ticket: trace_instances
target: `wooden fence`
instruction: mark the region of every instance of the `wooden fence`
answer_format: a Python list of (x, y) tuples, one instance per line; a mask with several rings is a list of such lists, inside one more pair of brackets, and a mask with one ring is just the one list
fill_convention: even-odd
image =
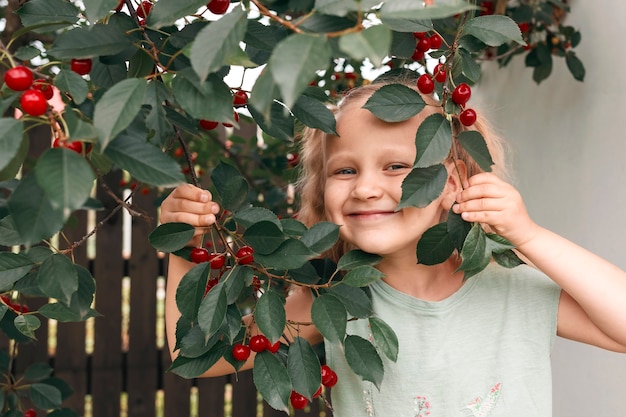
[[(274, 417), (287, 415), (271, 408), (259, 400), (250, 371), (240, 373), (236, 382), (234, 376), (207, 379), (187, 380), (166, 371), (171, 362), (167, 349), (163, 341), (164, 327), (162, 298), (166, 259), (159, 257), (146, 238), (156, 225), (157, 211), (154, 194), (135, 193), (133, 204), (145, 212), (152, 220), (133, 218), (130, 225), (129, 250), (124, 254), (124, 225), (128, 218), (121, 209), (96, 233), (89, 245), (83, 245), (74, 252), (75, 262), (89, 268), (96, 280), (97, 286), (95, 308), (102, 316), (83, 323), (55, 323), (42, 320), (42, 327), (35, 332), (39, 342), (19, 345), (19, 355), (13, 367), (18, 375), (33, 362), (48, 362), (55, 368), (55, 375), (67, 381), (75, 392), (62, 404), (85, 417), (261, 417)], [(97, 197), (107, 208), (90, 219), (88, 213), (81, 213), (63, 232), (70, 242), (80, 239), (88, 231), (88, 224), (102, 220), (117, 203), (99, 187)], [(308, 409), (291, 414), (298, 416), (330, 416), (322, 401), (311, 404)], [(121, 172), (107, 175), (106, 182), (114, 190), (120, 186)], [(6, 348), (8, 343), (4, 334), (0, 334), (0, 348)], [(34, 299), (28, 301), (31, 311), (41, 306)], [(49, 139), (44, 139), (43, 148), (49, 146)]]

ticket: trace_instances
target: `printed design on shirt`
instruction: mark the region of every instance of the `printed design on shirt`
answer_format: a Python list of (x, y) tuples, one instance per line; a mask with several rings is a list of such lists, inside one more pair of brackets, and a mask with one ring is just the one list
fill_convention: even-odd
[(375, 414), (373, 404), (373, 402), (372, 389), (371, 384), (368, 389), (363, 390), (363, 396), (365, 407), (365, 409), (367, 417), (375, 417)]
[(431, 405), (426, 396), (416, 396), (414, 400), (414, 411), (415, 413), (414, 417), (426, 417), (430, 415), (431, 411), (430, 412)]
[(490, 389), (490, 391), (485, 398), (476, 397), (475, 399), (468, 403), (468, 405), (464, 407), (464, 410), (469, 410), (470, 414), (469, 413), (468, 417), (488, 417), (498, 401), (502, 387), (502, 383), (499, 382)]

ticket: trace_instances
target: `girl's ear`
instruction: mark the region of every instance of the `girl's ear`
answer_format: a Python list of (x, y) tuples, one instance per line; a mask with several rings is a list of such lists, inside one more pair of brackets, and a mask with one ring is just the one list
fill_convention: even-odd
[(454, 203), (459, 192), (460, 192), (468, 185), (467, 172), (467, 167), (464, 161), (460, 160), (456, 160), (446, 164), (448, 175), (447, 182), (443, 192), (442, 204), (446, 210), (450, 209)]

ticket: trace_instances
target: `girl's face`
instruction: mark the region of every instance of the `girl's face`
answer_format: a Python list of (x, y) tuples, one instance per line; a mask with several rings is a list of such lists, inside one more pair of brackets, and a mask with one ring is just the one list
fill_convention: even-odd
[(324, 201), (327, 219), (341, 226), (340, 231), (342, 238), (364, 251), (387, 257), (394, 256), (409, 256), (415, 258), (415, 247), (422, 234), (430, 227), (440, 222), (441, 217), (445, 210), (442, 204), (448, 191), (425, 208), (407, 208), (396, 211), (402, 192), (402, 181), (411, 170), (416, 156), (415, 133), (423, 117), (417, 116), (402, 123), (386, 123), (377, 118), (368, 110), (361, 108), (362, 103), (355, 103), (340, 112), (337, 122), (338, 137), (330, 137), (326, 140), (325, 153), (325, 168), (326, 180), (324, 194)]

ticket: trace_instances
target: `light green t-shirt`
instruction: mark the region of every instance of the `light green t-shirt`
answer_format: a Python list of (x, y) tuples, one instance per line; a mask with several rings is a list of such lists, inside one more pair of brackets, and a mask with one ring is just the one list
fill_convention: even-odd
[[(327, 362), (339, 374), (339, 381), (330, 393), (335, 417), (549, 417), (552, 413), (552, 392), (550, 354), (555, 339), (558, 304), (560, 290), (555, 283), (540, 272), (526, 265), (508, 269), (492, 264), (479, 274), (471, 278), (456, 292), (447, 299), (436, 302), (424, 301), (399, 292), (380, 280), (371, 286), (373, 307), (376, 314), (394, 329), (399, 339), (398, 361), (394, 363), (383, 357), (385, 372), (380, 392), (372, 383), (363, 381), (351, 371), (339, 346), (326, 342)], [(355, 334), (371, 340), (367, 320), (355, 320), (348, 323), (348, 334)]]

